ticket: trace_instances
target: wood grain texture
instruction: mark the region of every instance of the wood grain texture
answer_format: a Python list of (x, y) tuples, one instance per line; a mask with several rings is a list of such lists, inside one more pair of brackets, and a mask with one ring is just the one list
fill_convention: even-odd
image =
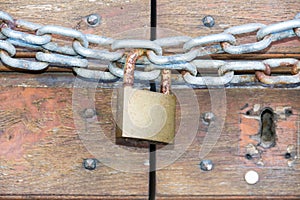
[[(1, 10), (7, 12), (16, 19), (22, 19), (37, 23), (44, 25), (52, 24), (72, 28), (76, 28), (82, 31), (112, 37), (117, 35), (125, 31), (144, 27), (149, 25), (149, 18), (150, 14), (148, 1), (139, 1), (135, 0), (129, 1), (114, 1), (106, 0), (102, 1), (96, 0), (81, 0), (77, 1), (67, 0), (62, 1), (50, 0), (40, 1), (34, 0), (26, 1), (19, 0), (7, 1), (1, 0)], [(94, 13), (98, 14), (102, 17), (101, 25), (94, 28), (89, 27), (86, 23), (81, 21), (87, 16)]]
[[(38, 74), (0, 73), (0, 114), (0, 199), (147, 199), (148, 187), (148, 174), (123, 172), (103, 163), (115, 162), (126, 170), (134, 164), (144, 170), (148, 167), (147, 159), (143, 160), (126, 157), (128, 152), (140, 152), (146, 154), (148, 149), (121, 145), (117, 147), (123, 149), (125, 154), (119, 154), (120, 160), (110, 161), (116, 149), (109, 149), (110, 153), (102, 154), (90, 150), (104, 146), (97, 134), (103, 133), (114, 145), (114, 106), (116, 84), (99, 83), (98, 88), (90, 93), (89, 89), (74, 88), (76, 80), (69, 70), (55, 70), (69, 73)], [(280, 165), (270, 165), (258, 167), (245, 161), (240, 149), (242, 134), (241, 122), (244, 124), (245, 104), (250, 108), (255, 104), (266, 106), (291, 106), (293, 110), (291, 121), (295, 137), (299, 110), (299, 89), (262, 88), (258, 89), (244, 88), (225, 89), (226, 103), (213, 106), (214, 100), (208, 97), (214, 90), (194, 90), (200, 112), (193, 112), (190, 102), (192, 96), (187, 89), (176, 89), (184, 102), (178, 106), (177, 122), (185, 118), (190, 121), (182, 124), (187, 134), (193, 125), (192, 121), (196, 119), (199, 123), (195, 137), (189, 138), (192, 142), (185, 152), (166, 167), (157, 171), (157, 199), (253, 199), (262, 197), (300, 199), (299, 162), (292, 168), (287, 168), (282, 157), (284, 153), (283, 149), (277, 151), (274, 159), (279, 158)], [(52, 0), (38, 1), (6, 1), (0, 0), (1, 9), (9, 13), (16, 19), (23, 19), (42, 24), (54, 24), (78, 29), (84, 32), (118, 38), (128, 37), (149, 39), (149, 1), (121, 1), (99, 0), (61, 1)], [(163, 0), (158, 2), (158, 13), (159, 37), (182, 34), (194, 37), (214, 33), (219, 33), (232, 26), (253, 22), (258, 22), (267, 24), (292, 19), (300, 9), (298, 1), (241, 0), (227, 1), (218, 0), (206, 1), (169, 1)], [(224, 108), (226, 112), (225, 122), (221, 135), (213, 149), (205, 157), (213, 160), (215, 167), (212, 172), (202, 172), (199, 168), (200, 159), (199, 154), (208, 128), (200, 118), (200, 114), (214, 109), (215, 114)], [(221, 59), (263, 59), (274, 56), (281, 57), (287, 55), (292, 58), (295, 53), (299, 57), (300, 44), (299, 39), (290, 39), (280, 43), (275, 43), (266, 51), (259, 54), (237, 56), (219, 55), (215, 57)], [(255, 185), (247, 185), (242, 176), (250, 169), (258, 170), (261, 180)], [(84, 20), (85, 16), (97, 12), (102, 18), (102, 24), (94, 28), (88, 27)], [(95, 171), (85, 170), (82, 166), (83, 159), (96, 156), (100, 162)], [(207, 15), (212, 15), (216, 20), (216, 25), (212, 28), (205, 28), (200, 20)], [(89, 108), (95, 109), (95, 116), (86, 118), (84, 111)], [(240, 42), (253, 42), (256, 38), (252, 36), (250, 40), (241, 37)], [(82, 137), (82, 133), (89, 133), (89, 139), (87, 144)], [(74, 98), (75, 91), (80, 95), (85, 98)], [(295, 143), (297, 139), (293, 137), (292, 141), (280, 141)], [(157, 163), (163, 162), (163, 156)], [(74, 106), (79, 109), (75, 113)], [(28, 56), (19, 54), (22, 58)], [(124, 165), (130, 161), (131, 165)], [(182, 140), (186, 139), (183, 134)]]
[[(125, 38), (146, 39), (150, 39), (150, 3), (146, 0), (141, 1), (135, 0), (122, 1), (100, 0), (83, 0), (75, 1), (69, 0), (59, 1), (53, 0), (37, 1), (33, 0), (29, 1), (16, 0), (10, 1), (0, 0), (1, 10), (10, 14), (15, 19), (22, 19), (31, 22), (43, 25), (56, 25), (76, 29), (87, 34), (93, 34), (115, 38)], [(101, 22), (98, 26), (92, 27), (87, 24), (86, 19), (90, 14), (98, 14), (101, 18)], [(72, 46), (72, 38), (58, 36), (54, 34), (52, 40), (61, 45)], [(35, 52), (29, 49), (25, 50), (18, 49), (16, 57), (35, 58)], [(11, 71), (16, 69), (5, 67), (1, 62), (0, 71)], [(101, 49), (101, 47), (93, 47), (96, 49)], [(54, 71), (51, 67), (50, 71)]]
[[(0, 198), (18, 199), (22, 198), (53, 199), (147, 199), (148, 173), (126, 173), (105, 164), (115, 153), (116, 148), (122, 148), (130, 152), (146, 153), (147, 149), (125, 146), (112, 145), (105, 153), (100, 149), (96, 152), (91, 150), (91, 145), (105, 146), (99, 140), (100, 134), (104, 134), (111, 142), (115, 141), (114, 106), (115, 93), (114, 89), (105, 89), (103, 84), (99, 84), (97, 89), (78, 87), (72, 75), (67, 74), (51, 75), (28, 75), (7, 74), (0, 76), (1, 91), (0, 96), (1, 101), (0, 108), (1, 115), (0, 122), (1, 131), (0, 140), (1, 144), (0, 151)], [(180, 105), (177, 109), (177, 124), (183, 127), (183, 135), (172, 148), (163, 150), (167, 153), (186, 139), (191, 140), (191, 145), (176, 159), (166, 167), (161, 169), (157, 173), (158, 199), (199, 199), (252, 198), (261, 196), (266, 197), (287, 198), (294, 199), (299, 196), (299, 163), (291, 168), (287, 167), (286, 160), (280, 159), (280, 165), (271, 165), (267, 163), (263, 168), (247, 164), (240, 148), (242, 119), (245, 115), (246, 111), (256, 104), (269, 107), (292, 106), (293, 115), (288, 119), (294, 125), (298, 123), (299, 103), (298, 104), (299, 89), (258, 89), (244, 88), (221, 90), (225, 93), (226, 103), (218, 105), (212, 105), (213, 99), (209, 98), (209, 94), (217, 95), (219, 91), (198, 89), (192, 91), (199, 104), (199, 112), (193, 112), (194, 108), (191, 102), (192, 97), (187, 89), (176, 89), (175, 93), (180, 97)], [(221, 110), (226, 109), (225, 123), (217, 143), (206, 157), (213, 160), (215, 166), (212, 172), (202, 172), (199, 168), (199, 153), (209, 126), (202, 123), (201, 113), (213, 110)], [(256, 169), (260, 175), (260, 181), (255, 185), (248, 185), (244, 180), (243, 176), (249, 169)], [(93, 171), (85, 170), (82, 166), (82, 159), (95, 156), (100, 162), (98, 167)], [(193, 130), (193, 120), (200, 121), (194, 138), (187, 138), (188, 133)], [(94, 107), (91, 103), (95, 104), (95, 116), (86, 116), (85, 109)], [(147, 163), (141, 162), (137, 158), (130, 166), (143, 167), (147, 168)], [(114, 162), (124, 164), (124, 170), (129, 157), (122, 157)], [(274, 155), (274, 159), (283, 157), (286, 150), (282, 149)], [(83, 132), (89, 133), (90, 143), (86, 143)], [(167, 159), (170, 156), (158, 158), (158, 166)], [(278, 140), (278, 143), (295, 143), (295, 140), (286, 141)], [(76, 104), (80, 102), (79, 109), (74, 109)], [(79, 94), (86, 95), (81, 99)], [(181, 122), (188, 119), (188, 123)], [(283, 120), (279, 123), (288, 123)], [(92, 93), (87, 92), (92, 89)]]
[[(214, 170), (210, 172), (204, 172), (199, 169), (200, 160), (204, 158), (199, 155), (200, 150), (204, 143), (204, 138), (208, 130), (207, 126), (200, 123), (199, 132), (193, 143), (182, 157), (168, 167), (158, 172), (158, 193), (162, 196), (168, 196), (169, 194), (187, 196), (192, 194), (203, 196), (204, 200), (208, 196), (250, 196), (276, 196), (280, 195), (285, 196), (299, 196), (299, 164), (291, 168), (287, 167), (287, 160), (283, 159), (288, 143), (297, 144), (296, 139), (294, 137), (297, 133), (296, 127), (298, 122), (299, 104), (298, 100), (299, 90), (265, 89), (226, 89), (226, 102), (222, 105), (226, 107), (226, 120), (221, 135), (211, 152), (204, 157), (210, 159), (214, 162), (215, 166)], [(240, 145), (242, 138), (241, 123), (245, 123), (242, 119), (248, 109), (255, 104), (260, 104), (264, 106), (273, 108), (279, 106), (291, 106), (294, 113), (294, 118), (284, 120), (277, 124), (277, 128), (278, 134), (290, 134), (288, 135), (280, 135), (277, 146), (284, 145), (277, 153), (273, 152), (271, 160), (274, 162), (269, 163), (264, 166), (250, 165), (243, 154), (244, 150)], [(200, 113), (211, 111), (214, 106), (212, 106), (209, 92), (202, 90), (196, 91), (200, 108)], [(260, 176), (260, 181), (254, 185), (248, 185), (244, 179), (244, 175), (249, 169), (256, 170)], [(285, 128), (289, 127), (287, 121), (289, 121), (294, 127), (291, 132), (287, 131), (284, 132), (280, 124), (286, 123)], [(248, 128), (255, 128), (253, 134), (258, 133), (256, 122), (252, 121)], [(218, 118), (218, 112), (215, 117)], [(264, 150), (268, 152), (273, 150)], [(250, 141), (249, 137), (246, 142)], [(287, 138), (294, 138), (289, 140)]]
[[(122, 172), (106, 166), (100, 163), (96, 170), (92, 171), (85, 170), (82, 165), (83, 159), (87, 158), (94, 157), (83, 144), (75, 127), (72, 109), (72, 89), (68, 88), (12, 87), (2, 87), (0, 97), (2, 101), (0, 107), (1, 117), (0, 121), (1, 133), (0, 140), (1, 144), (0, 153), (0, 186), (1, 196), (9, 195), (39, 195), (78, 196), (89, 199), (89, 195), (102, 196), (121, 196), (134, 195), (145, 196), (147, 192), (148, 173), (143, 173), (135, 174)], [(101, 115), (108, 115), (104, 112), (111, 113), (110, 109), (102, 110), (105, 106), (110, 106), (110, 102), (106, 100), (106, 104), (101, 104)], [(100, 95), (98, 102), (103, 102)], [(109, 128), (114, 128), (111, 123)], [(104, 118), (102, 122), (106, 120), (109, 119)]]
[[(287, 20), (293, 19), (299, 11), (300, 6), (298, 0), (285, 1), (273, 0), (275, 1), (263, 0), (234, 0), (230, 1), (218, 0), (207, 1), (203, 0), (175, 1), (163, 0), (158, 2), (158, 26), (161, 28), (169, 29), (169, 32), (175, 32), (194, 37), (217, 33), (220, 33), (224, 30), (233, 26), (256, 22), (266, 24), (266, 25)], [(300, 48), (299, 47), (300, 41), (296, 38), (294, 39), (288, 39), (281, 42), (273, 43), (272, 47), (260, 53), (278, 53), (299, 52)], [(213, 16), (215, 20), (215, 26), (208, 28), (203, 25), (202, 18), (208, 15)], [(240, 37), (239, 42), (242, 43), (255, 42), (255, 37), (250, 37), (249, 36)]]

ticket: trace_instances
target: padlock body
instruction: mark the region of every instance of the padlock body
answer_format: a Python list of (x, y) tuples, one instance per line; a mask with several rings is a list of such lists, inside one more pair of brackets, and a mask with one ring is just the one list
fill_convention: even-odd
[(126, 86), (118, 90), (117, 124), (116, 133), (117, 137), (132, 138), (164, 143), (172, 143), (174, 138), (175, 132), (176, 99), (175, 95), (168, 95), (160, 93), (148, 91), (149, 90), (140, 90), (133, 88), (130, 86)]

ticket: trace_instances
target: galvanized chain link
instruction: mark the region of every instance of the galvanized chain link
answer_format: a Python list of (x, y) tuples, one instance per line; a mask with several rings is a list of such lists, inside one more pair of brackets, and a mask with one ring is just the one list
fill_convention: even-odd
[[(10, 67), (28, 70), (42, 70), (52, 65), (67, 67), (71, 67), (78, 75), (86, 78), (97, 79), (105, 81), (116, 81), (124, 75), (122, 67), (128, 50), (135, 49), (146, 49), (146, 55), (140, 58), (137, 62), (137, 69), (135, 72), (136, 79), (145, 80), (156, 80), (160, 75), (160, 69), (178, 70), (179, 72), (173, 82), (183, 80), (189, 84), (204, 86), (213, 86), (255, 81), (267, 84), (291, 84), (300, 83), (300, 74), (298, 70), (300, 67), (299, 60), (290, 58), (280, 59), (270, 59), (262, 61), (236, 61), (204, 60), (199, 58), (207, 55), (223, 53), (236, 54), (259, 52), (271, 46), (273, 42), (282, 40), (286, 38), (300, 37), (300, 18), (296, 16), (295, 19), (269, 25), (265, 25), (260, 23), (254, 23), (246, 24), (229, 28), (222, 33), (203, 36), (192, 38), (188, 36), (180, 36), (161, 38), (154, 41), (126, 39), (121, 40), (90, 34), (85, 34), (77, 30), (60, 26), (48, 25), (44, 26), (22, 20), (15, 20), (7, 12), (0, 11), (0, 56), (1, 62)], [(20, 48), (31, 49), (37, 52), (34, 60), (15, 59), (16, 47)], [(236, 36), (242, 34), (252, 34), (256, 33), (256, 41), (252, 43), (238, 45)], [(270, 76), (272, 68), (287, 66), (291, 68), (291, 75)], [(54, 40), (61, 37), (62, 38), (68, 37), (72, 41), (72, 45), (59, 46)], [(165, 50), (173, 47), (177, 48), (182, 48), (182, 53), (171, 55), (164, 55)], [(107, 63), (103, 72), (103, 64), (100, 66), (94, 66), (90, 69), (90, 59), (94, 59)], [(213, 70), (218, 73), (218, 76), (209, 75), (201, 76), (204, 69), (209, 70)], [(240, 71), (253, 71), (253, 74), (243, 75), (236, 75)], [(100, 47), (100, 50), (94, 46)]]

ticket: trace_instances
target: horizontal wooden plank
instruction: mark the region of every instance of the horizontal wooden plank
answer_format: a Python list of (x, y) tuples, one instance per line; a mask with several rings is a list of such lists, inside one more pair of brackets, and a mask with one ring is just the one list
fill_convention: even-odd
[[(270, 24), (293, 19), (299, 11), (299, 2), (296, 0), (286, 1), (250, 0), (235, 0), (231, 1), (213, 0), (208, 2), (204, 0), (176, 1), (163, 0), (158, 2), (158, 26), (164, 31), (161, 31), (160, 35), (175, 34), (188, 35), (193, 37), (219, 33), (230, 27), (250, 23), (262, 23), (267, 25)], [(272, 47), (260, 53), (276, 53), (283, 52), (288, 53), (295, 52), (299, 52), (299, 47), (300, 43), (298, 39), (288, 39), (281, 42), (273, 43)], [(202, 22), (202, 18), (209, 15), (215, 19), (215, 25), (210, 28), (205, 27)], [(250, 37), (248, 33), (246, 36), (239, 38), (240, 43), (256, 42), (255, 37)]]
[[(113, 37), (120, 35), (120, 33), (146, 26), (149, 26), (150, 4), (146, 0), (140, 1), (135, 0), (133, 1), (114, 1), (106, 0), (102, 1), (94, 0), (85, 0), (73, 1), (69, 0), (59, 1), (52, 0), (38, 1), (31, 0), (25, 2), (21, 0), (6, 1), (1, 0), (1, 10), (8, 13), (16, 19), (21, 19), (44, 25), (56, 25), (79, 29), (84, 32)], [(85, 17), (91, 14), (97, 14), (101, 16), (101, 25), (94, 27), (89, 27), (84, 21)], [(136, 16), (137, 10), (139, 11)]]
[[(83, 159), (95, 157), (90, 150), (88, 145), (82, 141), (75, 125), (72, 108), (73, 105), (72, 100), (73, 88), (56, 87), (28, 87), (16, 86), (23, 83), (22, 78), (9, 86), (1, 86), (0, 100), (1, 98), (0, 111), (1, 115), (0, 120), (0, 191), (2, 197), (6, 197), (18, 195), (55, 195), (67, 197), (71, 195), (76, 196), (85, 196), (88, 200), (90, 195), (99, 196), (125, 196), (129, 195), (146, 196), (148, 186), (148, 173), (128, 173), (118, 170), (112, 166), (108, 166), (101, 162), (95, 170), (90, 171), (83, 168)], [(110, 118), (101, 118), (100, 124), (103, 124), (104, 130), (113, 135), (113, 123), (110, 123), (111, 115), (111, 110), (106, 108), (110, 107), (109, 99), (105, 102), (102, 101), (103, 96), (99, 95), (97, 100), (101, 115), (110, 117)], [(99, 94), (111, 94), (112, 90), (103, 90), (105, 93), (99, 92)], [(96, 159), (101, 160), (111, 156), (108, 154)], [(109, 122), (109, 126), (104, 126)]]
[[(299, 162), (292, 167), (288, 167), (288, 160), (284, 158), (288, 144), (299, 145), (299, 106), (298, 102), (299, 90), (269, 89), (249, 89), (229, 89), (217, 91), (211, 90), (207, 91), (203, 90), (195, 90), (199, 104), (199, 130), (193, 142), (183, 156), (178, 159), (174, 163), (158, 172), (158, 192), (159, 196), (178, 195), (188, 196), (192, 194), (202, 196), (226, 196), (230, 195), (241, 196), (282, 196), (282, 198), (295, 195), (299, 197)], [(276, 146), (270, 149), (263, 149), (262, 158), (265, 166), (261, 166), (245, 158), (245, 146), (242, 144), (255, 143), (249, 136), (243, 136), (243, 131), (247, 130), (254, 135), (259, 133), (259, 121), (253, 117), (248, 119), (246, 115), (253, 111), (253, 106), (262, 108), (269, 107), (275, 110), (280, 107), (287, 106), (291, 108), (293, 114), (289, 118), (281, 119), (277, 115), (276, 120), (277, 141)], [(216, 120), (221, 118), (225, 108), (225, 124), (218, 129), (221, 133), (220, 137), (214, 142), (213, 138), (208, 139), (209, 134), (218, 136), (219, 135), (209, 130), (208, 125), (202, 123), (201, 117), (201, 113), (208, 112), (214, 112)], [(254, 185), (247, 184), (244, 178), (245, 173), (250, 170), (255, 170), (259, 173), (260, 179), (258, 183)], [(214, 164), (214, 169), (209, 172), (200, 171), (199, 164), (202, 159), (211, 159)], [(225, 93), (226, 98), (218, 100), (214, 99), (213, 92)], [(211, 151), (208, 150), (207, 154), (203, 154), (208, 143), (213, 143), (216, 142)], [(197, 117), (197, 112), (192, 112), (188, 117), (192, 119)], [(188, 96), (184, 101), (189, 102)], [(220, 105), (213, 105), (218, 101)], [(190, 131), (194, 127), (189, 127)]]
[[(148, 186), (148, 175), (145, 171), (141, 173), (130, 173), (131, 166), (133, 171), (148, 169), (147, 157), (127, 157), (128, 153), (133, 152), (140, 154), (147, 154), (147, 149), (115, 144), (114, 129), (115, 95), (116, 89), (106, 88), (100, 83), (95, 90), (93, 83), (78, 82), (69, 75), (52, 76), (53, 74), (34, 75), (16, 74), (0, 74), (1, 98), (0, 110), (1, 114), (0, 123), (1, 132), (0, 137), (0, 186), (2, 198), (19, 198), (21, 194), (31, 198), (57, 199), (61, 198), (86, 199), (106, 199), (147, 198)], [(232, 197), (238, 198), (265, 196), (278, 196), (292, 199), (300, 195), (298, 190), (299, 180), (299, 166), (287, 167), (286, 162), (283, 158), (285, 151), (284, 146), (273, 155), (280, 160), (281, 165), (272, 166), (268, 164), (259, 167), (248, 162), (240, 152), (241, 130), (240, 124), (244, 122), (243, 118), (248, 110), (253, 109), (253, 105), (260, 104), (261, 108), (266, 107), (291, 106), (293, 114), (287, 119), (293, 123), (297, 123), (299, 107), (297, 98), (299, 94), (298, 89), (253, 89), (249, 88), (221, 90), (221, 95), (215, 90), (186, 89), (174, 89), (179, 102), (177, 113), (179, 139), (172, 145), (165, 149), (159, 149), (158, 155), (157, 190), (158, 197), (162, 199), (217, 198), (221, 199)], [(215, 166), (212, 172), (202, 172), (199, 168), (200, 159), (199, 154), (208, 126), (202, 123), (201, 113), (213, 110), (218, 118), (218, 114), (223, 112), (225, 107), (225, 123), (220, 136), (210, 153), (205, 157), (213, 160)], [(259, 172), (261, 179), (256, 185), (248, 185), (244, 180), (243, 176), (249, 169), (254, 169)], [(83, 158), (96, 157), (100, 162), (98, 167), (93, 171), (85, 170), (82, 166)], [(85, 113), (86, 109), (94, 109), (95, 106), (95, 116), (89, 116)], [(178, 155), (176, 149), (183, 143), (188, 145)], [(105, 135), (110, 143), (100, 140), (101, 136)], [(225, 96), (226, 104), (215, 105), (211, 103), (223, 102)], [(196, 137), (189, 137), (194, 129)], [(278, 124), (279, 130), (284, 130), (282, 125)], [(195, 105), (199, 105), (199, 113), (196, 109)], [(126, 151), (118, 151), (119, 147)], [(217, 102), (213, 97), (219, 97)], [(195, 121), (199, 126), (195, 127)]]
[[(46, 0), (42, 2), (34, 1), (27, 1), (25, 2), (20, 0), (8, 1), (0, 0), (1, 10), (10, 14), (15, 19), (22, 19), (27, 21), (44, 25), (56, 25), (76, 29), (85, 33), (115, 38), (130, 38), (149, 39), (150, 37), (150, 3), (146, 0), (140, 1), (136, 0), (130, 1), (113, 1), (107, 0), (103, 1), (95, 0), (84, 0), (74, 1), (66, 0), (58, 2), (54, 0)], [(98, 14), (101, 18), (101, 23), (97, 26), (89, 26), (86, 21), (86, 17), (91, 14)], [(18, 50), (16, 57), (34, 58), (36, 53), (29, 49), (23, 52), (23, 50)], [(71, 45), (72, 39), (66, 37), (62, 39), (58, 39), (57, 36), (54, 36), (56, 42), (62, 45)], [(1, 71), (10, 71), (15, 69), (4, 67), (1, 62)], [(61, 71), (56, 69), (55, 71)]]

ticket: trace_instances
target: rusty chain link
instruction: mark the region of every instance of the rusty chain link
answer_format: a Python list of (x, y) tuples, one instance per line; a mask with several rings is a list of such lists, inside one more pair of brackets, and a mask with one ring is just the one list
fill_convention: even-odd
[[(188, 36), (180, 36), (161, 38), (152, 41), (127, 39), (119, 40), (91, 34), (86, 34), (74, 29), (52, 25), (45, 26), (13, 18), (6, 12), (0, 11), (0, 58), (2, 63), (10, 67), (28, 70), (42, 70), (52, 65), (72, 68), (77, 75), (87, 78), (108, 81), (116, 81), (124, 75), (123, 68), (128, 51), (134, 49), (143, 49), (146, 53), (137, 60), (135, 75), (136, 79), (143, 80), (154, 80), (159, 78), (162, 69), (176, 70), (179, 72), (174, 81), (184, 81), (191, 85), (210, 86), (226, 85), (231, 83), (260, 82), (267, 84), (291, 84), (300, 83), (299, 60), (291, 58), (271, 59), (260, 61), (234, 61), (206, 60), (200, 58), (208, 55), (221, 53), (240, 54), (258, 52), (270, 47), (273, 42), (282, 40), (286, 38), (300, 37), (300, 19), (298, 15), (294, 19), (269, 25), (258, 23), (252, 23), (228, 28), (222, 33), (203, 36), (192, 38)], [(15, 59), (17, 48), (31, 49), (37, 51), (34, 60)], [(256, 34), (256, 42), (237, 45), (236, 35), (249, 34)], [(271, 76), (272, 69), (284, 66), (291, 67), (291, 75), (283, 75)], [(72, 44), (62, 46), (55, 42), (55, 39), (64, 37), (72, 39)], [(182, 48), (182, 53), (171, 55), (165, 55), (164, 52), (170, 47)], [(91, 70), (90, 63), (91, 58), (103, 62), (98, 66), (94, 66)], [(253, 74), (238, 75), (239, 71), (249, 71)], [(214, 74), (210, 75), (202, 70), (213, 70)]]

